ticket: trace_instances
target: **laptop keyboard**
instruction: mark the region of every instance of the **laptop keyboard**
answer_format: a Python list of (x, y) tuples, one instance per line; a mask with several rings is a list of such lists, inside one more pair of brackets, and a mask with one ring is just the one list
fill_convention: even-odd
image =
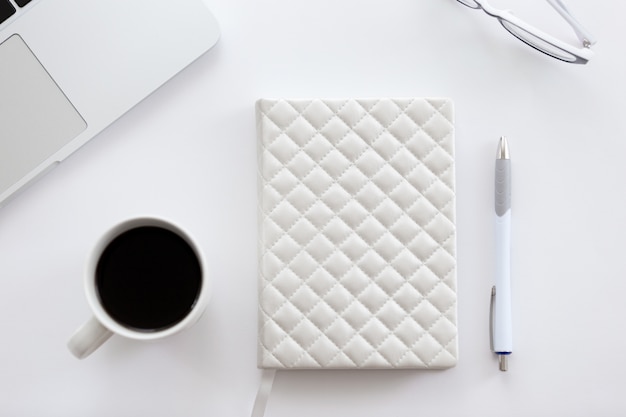
[(0, 0), (0, 24), (16, 13), (16, 6), (21, 8), (27, 5), (31, 0), (13, 0), (15, 1), (15, 6), (11, 1), (7, 0)]

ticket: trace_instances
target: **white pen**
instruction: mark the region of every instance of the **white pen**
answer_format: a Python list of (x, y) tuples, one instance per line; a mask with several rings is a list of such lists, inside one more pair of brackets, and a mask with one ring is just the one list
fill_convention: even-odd
[(505, 137), (501, 137), (498, 146), (495, 171), (495, 233), (496, 255), (495, 284), (492, 288), (491, 297), (491, 321), (490, 325), (492, 350), (499, 357), (499, 369), (506, 372), (508, 368), (508, 357), (512, 352), (512, 325), (510, 269), (511, 223), (511, 172), (509, 148)]

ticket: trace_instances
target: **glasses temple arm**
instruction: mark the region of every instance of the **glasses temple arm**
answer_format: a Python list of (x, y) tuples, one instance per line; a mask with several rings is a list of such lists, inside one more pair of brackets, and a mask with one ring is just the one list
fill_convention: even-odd
[(570, 25), (578, 37), (585, 47), (588, 47), (596, 43), (597, 41), (593, 35), (589, 31), (585, 29), (582, 25), (572, 14), (561, 0), (547, 0), (550, 4)]

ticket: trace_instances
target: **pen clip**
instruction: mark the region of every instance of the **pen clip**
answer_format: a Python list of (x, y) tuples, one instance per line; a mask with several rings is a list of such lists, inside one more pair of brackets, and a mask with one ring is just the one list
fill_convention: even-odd
[(493, 353), (494, 351), (494, 341), (493, 332), (494, 328), (493, 324), (494, 316), (494, 307), (495, 301), (496, 289), (495, 285), (493, 285), (491, 290), (490, 303), (489, 324), (490, 342), (490, 348)]

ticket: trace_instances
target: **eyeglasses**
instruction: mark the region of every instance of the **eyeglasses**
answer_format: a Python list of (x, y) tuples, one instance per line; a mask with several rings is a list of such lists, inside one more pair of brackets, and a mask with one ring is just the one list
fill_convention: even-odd
[(517, 38), (533, 48), (556, 59), (575, 64), (586, 64), (594, 55), (590, 47), (597, 42), (592, 36), (572, 15), (561, 0), (547, 0), (550, 4), (570, 25), (582, 43), (582, 47), (577, 47), (570, 45), (551, 36), (516, 17), (508, 11), (500, 10), (493, 7), (485, 0), (456, 0), (462, 4), (474, 9), (481, 9), (490, 16), (497, 18), (504, 28)]

